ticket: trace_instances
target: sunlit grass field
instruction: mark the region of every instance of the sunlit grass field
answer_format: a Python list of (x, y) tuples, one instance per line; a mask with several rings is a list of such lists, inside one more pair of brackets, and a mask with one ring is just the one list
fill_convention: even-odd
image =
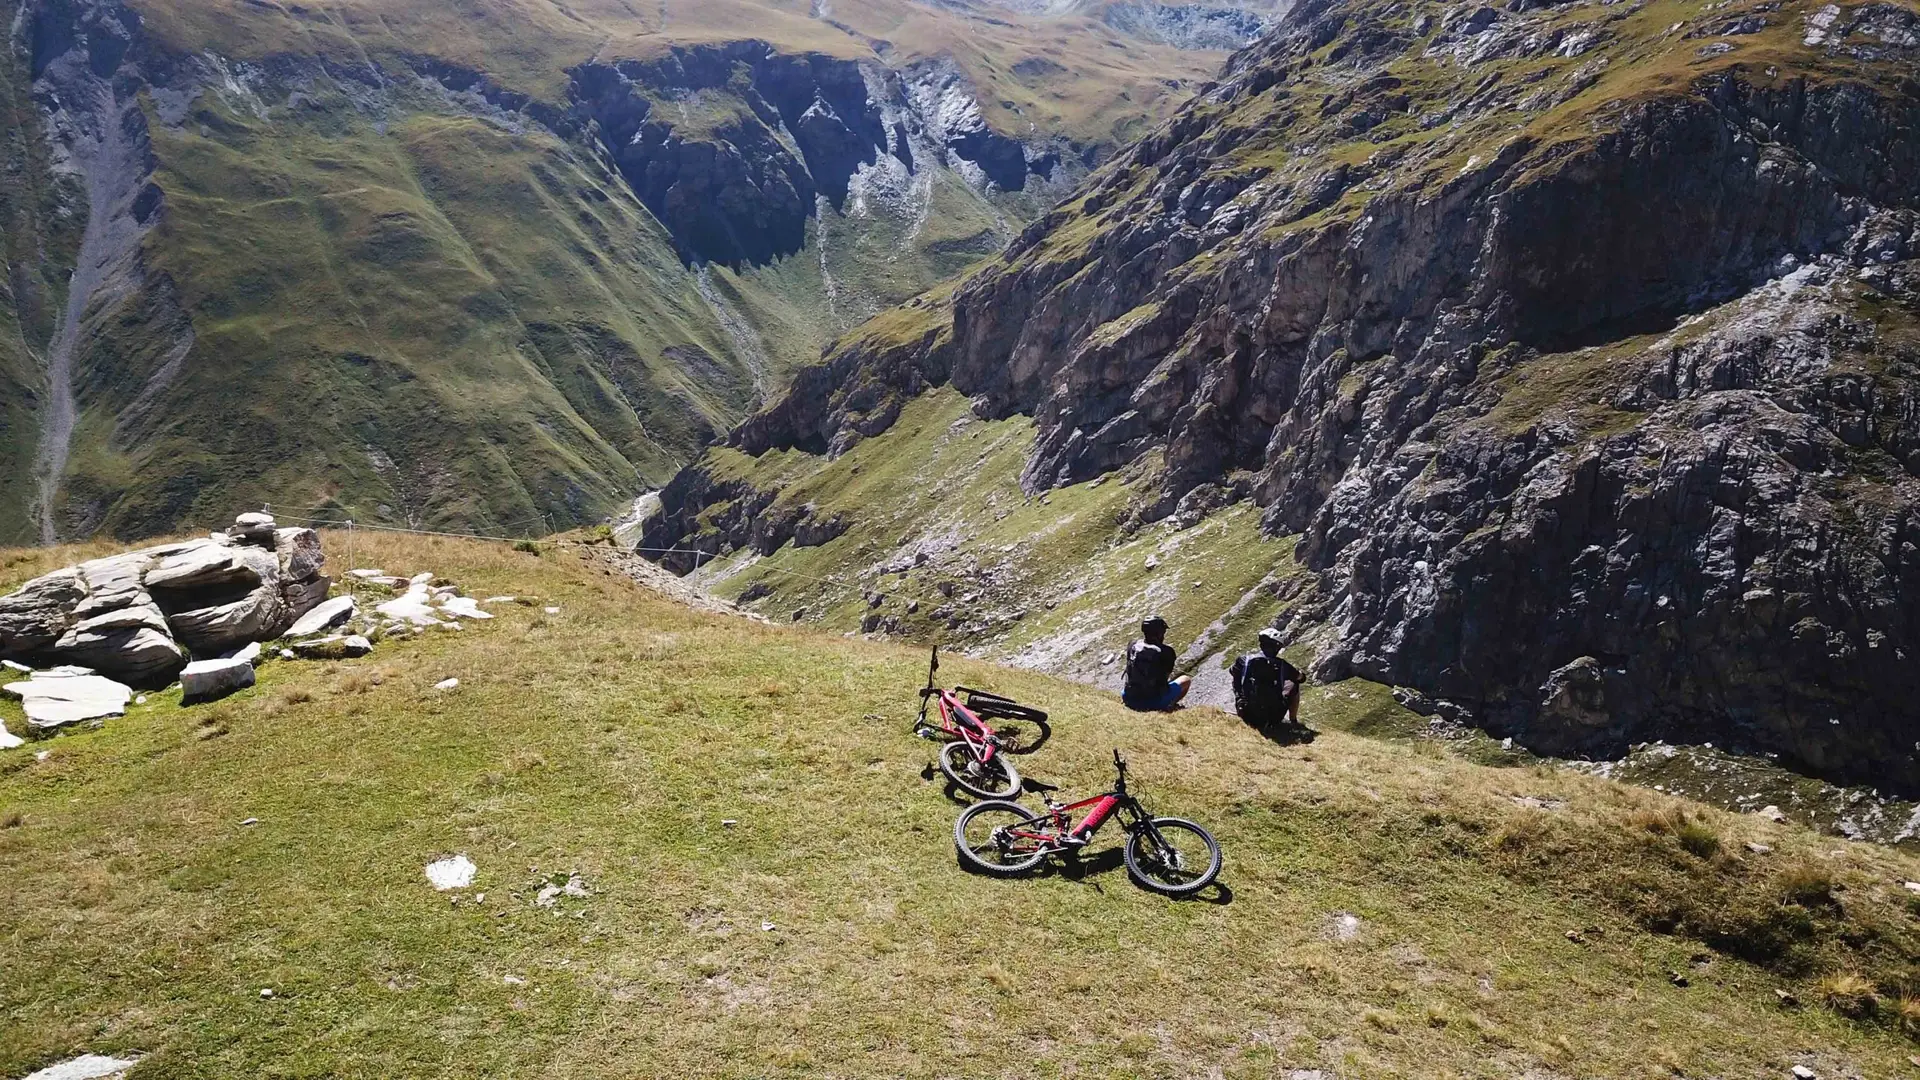
[[(933, 746), (908, 734), (926, 659), (920, 649), (688, 611), (558, 549), (537, 556), (479, 543), (357, 536), (356, 562), (398, 572), (436, 571), (474, 595), (538, 597), (461, 631), (381, 644), (371, 658), (336, 664), (268, 663), (252, 691), (189, 709), (165, 692), (104, 727), (0, 753), (0, 1075), (20, 1075), (82, 1052), (145, 1054), (132, 1076), (1268, 1077), (1311, 1068), (1339, 1077), (1762, 1077), (1803, 1063), (1823, 1076), (1915, 1076), (1899, 998), (1915, 952), (1910, 856), (1677, 803), (1658, 794), (1557, 771), (1491, 768), (1342, 732), (1374, 695), (1317, 689), (1306, 718), (1328, 730), (1315, 742), (1283, 747), (1214, 709), (1139, 716), (1085, 686), (947, 657), (942, 679), (994, 688), (1052, 711), (1056, 736), (1022, 770), (1077, 794), (1109, 782), (1111, 749), (1123, 749), (1148, 806), (1201, 821), (1224, 843), (1223, 887), (1194, 902), (1169, 902), (1128, 882), (1110, 831), (1083, 866), (1008, 882), (959, 870), (949, 835), (957, 807), (927, 774)], [(103, 549), (0, 552), (0, 588)], [(460, 852), (479, 866), (472, 887), (436, 893), (422, 866)], [(541, 886), (576, 871), (588, 894), (537, 906)]]

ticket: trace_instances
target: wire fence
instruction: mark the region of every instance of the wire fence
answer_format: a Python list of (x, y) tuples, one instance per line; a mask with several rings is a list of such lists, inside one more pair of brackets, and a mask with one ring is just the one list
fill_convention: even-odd
[[(354, 570), (359, 570), (353, 533), (358, 530), (387, 533), (489, 541), (550, 547), (586, 546), (577, 541), (415, 528), (364, 522), (345, 515), (338, 506), (301, 507), (264, 502), (262, 512), (272, 515), (276, 520), (344, 530), (347, 534), (349, 572), (346, 576), (349, 592), (353, 592)], [(761, 561), (757, 566), (765, 571), (846, 590), (865, 592), (865, 585), (841, 579), (807, 574)], [(619, 550), (642, 555), (689, 555), (695, 558), (695, 573), (706, 560), (720, 557), (703, 549), (634, 547)], [(551, 528), (550, 518), (544, 516), (526, 519), (499, 527), (504, 531), (521, 525), (540, 524)], [(312, 516), (315, 511), (339, 516)]]

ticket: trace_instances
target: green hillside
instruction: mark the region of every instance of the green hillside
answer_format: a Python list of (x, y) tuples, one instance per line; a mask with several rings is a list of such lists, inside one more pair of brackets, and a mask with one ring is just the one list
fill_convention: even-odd
[[(1029, 417), (982, 421), (953, 390), (941, 387), (909, 402), (893, 426), (836, 458), (785, 448), (753, 458), (727, 447), (712, 448), (694, 468), (739, 497), (702, 508), (699, 525), (680, 542), (703, 551), (724, 548), (741, 515), (758, 522), (802, 514), (807, 520), (842, 523), (844, 531), (821, 543), (744, 546), (700, 563), (699, 582), (776, 620), (800, 619), (837, 630), (880, 629), (918, 639), (958, 640), (990, 657), (1055, 673), (1118, 679), (1117, 667), (1100, 663), (1134, 638), (1143, 612), (1159, 612), (1174, 625), (1172, 641), (1196, 661), (1246, 642), (1287, 607), (1283, 585), (1305, 575), (1290, 557), (1294, 539), (1262, 536), (1257, 507), (1242, 503), (1206, 517), (1129, 527), (1153, 465), (1034, 496), (1021, 491), (1019, 476), (1035, 437)], [(1202, 669), (1217, 680), (1228, 657)]]
[[(1219, 47), (1185, 49), (1108, 27), (1100, 5), (1058, 14), (923, 6), (906, 0), (811, 5), (761, 0), (647, 4), (486, 0), (453, 8), (410, 2), (222, 5), (198, 0), (0, 0), (13, 43), (0, 63), (0, 146), (9, 183), (0, 204), (0, 542), (106, 533), (128, 539), (184, 526), (213, 509), (268, 501), (395, 523), (499, 530), (594, 523), (660, 483), (846, 329), (995, 253), (1100, 159), (1168, 113), (1225, 59)], [(768, 233), (767, 213), (785, 214), (789, 241), (746, 263), (689, 244), (680, 215), (639, 180), (660, 175), (693, 206), (723, 206)], [(583, 100), (582, 81), (612, 73), (636, 86), (660, 156), (630, 170), (617, 158), (632, 141)], [(799, 130), (817, 91), (789, 76), (831, 70), (824, 83), (873, 97), (811, 122), (915, 144), (822, 160), (839, 136)], [(701, 84), (699, 56), (739, 49), (763, 55), (779, 78)], [(78, 424), (50, 423), (54, 367), (68, 367)], [(783, 168), (834, 172), (784, 190)], [(1001, 161), (994, 178), (947, 152)], [(839, 169), (868, 169), (848, 198)], [(898, 156), (912, 181), (880, 175)]]
[[(1799, 1064), (1823, 1076), (1911, 1076), (1904, 998), (1919, 941), (1905, 881), (1920, 875), (1911, 856), (1690, 806), (1647, 791), (1551, 770), (1486, 768), (1345, 733), (1371, 712), (1344, 687), (1322, 688), (1308, 715), (1329, 731), (1311, 745), (1277, 746), (1214, 709), (1140, 717), (1085, 686), (953, 658), (941, 674), (1051, 708), (1057, 734), (1027, 770), (1074, 792), (1106, 782), (1110, 749), (1125, 749), (1149, 806), (1202, 821), (1221, 836), (1227, 865), (1213, 902), (1172, 903), (1131, 886), (1106, 845), (1078, 869), (1009, 882), (972, 877), (956, 867), (949, 834), (956, 807), (922, 773), (932, 747), (907, 733), (925, 661), (920, 650), (690, 612), (562, 549), (539, 557), (471, 543), (370, 540), (359, 536), (355, 561), (395, 571), (434, 570), (476, 594), (538, 595), (460, 633), (385, 644), (362, 662), (265, 666), (260, 686), (222, 703), (182, 708), (166, 693), (99, 729), (0, 753), (0, 1010), (0, 1073), (19, 1075), (81, 1052), (146, 1054), (131, 1077), (198, 1076), (1273, 1076), (1308, 1068), (1336, 1077), (1776, 1076)], [(71, 550), (0, 553), (0, 587), (75, 557)], [(479, 866), (471, 888), (434, 892), (421, 868), (457, 852)], [(586, 893), (538, 907), (537, 890), (576, 873)]]

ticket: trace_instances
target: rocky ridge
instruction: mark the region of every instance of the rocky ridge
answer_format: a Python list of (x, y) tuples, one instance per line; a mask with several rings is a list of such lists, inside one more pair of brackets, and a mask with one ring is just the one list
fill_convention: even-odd
[(37, 666), (78, 665), (140, 688), (168, 685), (193, 658), (210, 659), (283, 634), (326, 597), (331, 585), (317, 532), (303, 528), (279, 529), (265, 514), (242, 515), (233, 529), (202, 540), (166, 544), (83, 563), (36, 578), (0, 601), (0, 657)]
[[(1315, 648), (1318, 677), (1357, 675), (1406, 688), (1411, 701), (1551, 753), (1605, 756), (1654, 737), (1762, 748), (1827, 777), (1920, 790), (1920, 718), (1909, 663), (1916, 641), (1914, 386), (1920, 93), (1911, 78), (1920, 18), (1908, 5), (1585, 3), (1504, 8), (1324, 2), (1301, 5), (1231, 63), (1226, 80), (1116, 159), (960, 288), (875, 319), (729, 438), (749, 456), (785, 447), (834, 456), (889, 427), (913, 394), (944, 383), (972, 397), (981, 416), (1031, 415), (1036, 430), (1021, 482), (1036, 494), (1124, 469), (1143, 476), (1119, 531), (1250, 499), (1314, 577), (1279, 620)], [(775, 539), (753, 531), (799, 510), (699, 464), (670, 483), (644, 545), (714, 549)]]
[(791, 56), (762, 41), (674, 49), (665, 59), (585, 64), (573, 70), (569, 95), (627, 181), (672, 233), (685, 259), (734, 265), (764, 264), (797, 253), (807, 244), (807, 222), (821, 212), (821, 200), (844, 216), (851, 197), (901, 202), (908, 218), (924, 213), (928, 193), (918, 177), (928, 168), (950, 167), (981, 188), (1004, 192), (1023, 191), (1030, 176), (1051, 180), (1063, 154), (1079, 156), (1063, 139), (1023, 144), (988, 127), (971, 88), (951, 65), (923, 63), (899, 72), (881, 63), (814, 54)]

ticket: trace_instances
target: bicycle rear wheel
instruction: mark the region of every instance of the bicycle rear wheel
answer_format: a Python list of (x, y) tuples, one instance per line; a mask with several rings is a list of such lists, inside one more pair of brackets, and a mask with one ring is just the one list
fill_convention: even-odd
[(940, 769), (956, 786), (979, 799), (1007, 799), (1017, 797), (1022, 787), (1021, 777), (1002, 752), (983, 761), (976, 755), (972, 746), (963, 740), (956, 740), (943, 745), (939, 759)]
[(1216, 878), (1223, 864), (1219, 844), (1202, 826), (1185, 819), (1160, 817), (1131, 831), (1123, 848), (1124, 859), (1129, 872), (1138, 884), (1152, 891), (1171, 896), (1188, 896), (1204, 888)]
[(1019, 717), (996, 717), (985, 721), (1000, 743), (1001, 750), (1007, 753), (1024, 755), (1033, 753), (1045, 743), (1052, 732), (1046, 720)]
[(1012, 835), (1013, 830), (1032, 826), (1039, 816), (1017, 804), (1000, 800), (988, 800), (969, 806), (958, 818), (954, 827), (954, 838), (958, 857), (963, 866), (996, 876), (1010, 876), (1030, 870), (1045, 858), (1048, 850), (1041, 842), (1030, 837)]

